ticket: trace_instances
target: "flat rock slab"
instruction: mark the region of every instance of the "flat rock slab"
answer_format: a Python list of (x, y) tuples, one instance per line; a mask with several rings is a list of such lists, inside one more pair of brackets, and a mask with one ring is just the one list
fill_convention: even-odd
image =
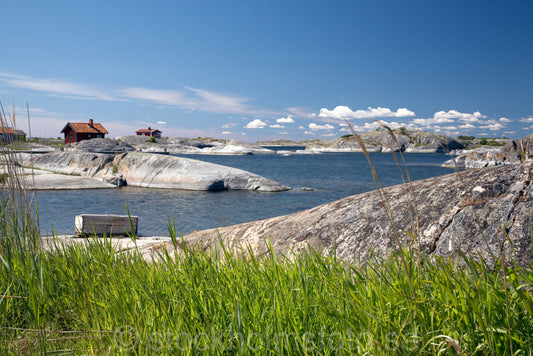
[(24, 176), (23, 184), (27, 189), (44, 190), (64, 190), (87, 189), (104, 189), (117, 188), (117, 186), (95, 179), (87, 177), (64, 175), (60, 174), (49, 173), (45, 174), (28, 175)]

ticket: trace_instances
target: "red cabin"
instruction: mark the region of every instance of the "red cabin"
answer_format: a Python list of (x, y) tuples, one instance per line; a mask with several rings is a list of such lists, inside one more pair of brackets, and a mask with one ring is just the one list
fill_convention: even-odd
[(136, 135), (141, 136), (147, 136), (152, 137), (161, 138), (161, 131), (156, 129), (152, 129), (151, 127), (148, 127), (148, 129), (141, 129), (136, 131)]
[(88, 123), (80, 123), (68, 122), (61, 132), (65, 134), (65, 144), (70, 143), (77, 142), (94, 138), (105, 138), (105, 135), (109, 132), (99, 123), (94, 123), (91, 118)]

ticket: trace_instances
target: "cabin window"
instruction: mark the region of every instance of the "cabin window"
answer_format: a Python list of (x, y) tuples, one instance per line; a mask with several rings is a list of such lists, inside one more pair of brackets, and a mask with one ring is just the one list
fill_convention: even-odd
[(91, 138), (91, 134), (88, 134), (88, 138)]
[(102, 135), (97, 135), (97, 138), (102, 138)]
[(73, 135), (71, 134), (69, 134), (68, 137), (69, 140), (73, 140)]

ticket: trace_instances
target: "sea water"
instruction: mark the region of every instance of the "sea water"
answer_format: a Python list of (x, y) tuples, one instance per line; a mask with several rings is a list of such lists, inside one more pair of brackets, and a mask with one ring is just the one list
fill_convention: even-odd
[[(178, 155), (185, 157), (216, 163), (246, 170), (274, 180), (292, 188), (288, 191), (271, 193), (252, 191), (191, 191), (130, 187), (114, 189), (67, 190), (39, 191), (34, 195), (38, 205), (39, 220), (42, 234), (73, 234), (75, 214), (127, 214), (126, 205), (131, 215), (139, 216), (139, 233), (144, 236), (168, 236), (168, 222), (174, 218), (176, 228), (185, 234), (197, 230), (219, 227), (293, 213), (356, 194), (376, 189), (368, 161), (362, 153), (326, 153), (314, 155), (291, 155), (269, 154), (238, 156), (204, 155)], [(452, 173), (453, 169), (439, 167), (449, 157), (444, 154), (422, 153), (403, 154), (412, 181)], [(402, 177), (392, 153), (372, 153), (371, 158), (384, 187), (402, 183)], [(302, 191), (301, 187), (310, 188), (310, 191)]]

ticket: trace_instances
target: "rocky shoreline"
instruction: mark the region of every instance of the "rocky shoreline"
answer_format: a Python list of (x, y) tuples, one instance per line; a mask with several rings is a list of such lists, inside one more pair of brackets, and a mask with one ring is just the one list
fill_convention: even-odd
[[(156, 260), (165, 249), (171, 254), (181, 253), (183, 245), (211, 252), (221, 248), (221, 243), (228, 249), (239, 254), (253, 253), (257, 258), (268, 254), (270, 245), (275, 254), (290, 257), (299, 251), (312, 249), (359, 265), (373, 258), (384, 258), (397, 251), (396, 235), (402, 246), (420, 247), (420, 252), (430, 256), (452, 257), (460, 260), (460, 253), (482, 258), (490, 265), (502, 256), (506, 262), (513, 261), (522, 266), (529, 266), (532, 260), (533, 208), (533, 162), (470, 170), (414, 182), (410, 186), (406, 184), (385, 188), (383, 192), (387, 197), (393, 221), (389, 220), (383, 202), (376, 191), (360, 194), (289, 215), (214, 229), (193, 232), (180, 239), (178, 247), (173, 246), (170, 237), (141, 237), (135, 243), (129, 239), (110, 239), (117, 250), (126, 251), (136, 249), (149, 261)], [(62, 243), (87, 243), (86, 239), (63, 236), (57, 240)], [(54, 237), (42, 240), (48, 246), (53, 245)]]
[(483, 146), (473, 149), (469, 149), (457, 150), (451, 153), (459, 155), (447, 161), (442, 164), (443, 167), (456, 167), (460, 169), (469, 168), (480, 168), (501, 165), (516, 164), (528, 161), (533, 160), (533, 134), (524, 138), (517, 140), (508, 140), (504, 146), (498, 147)]

